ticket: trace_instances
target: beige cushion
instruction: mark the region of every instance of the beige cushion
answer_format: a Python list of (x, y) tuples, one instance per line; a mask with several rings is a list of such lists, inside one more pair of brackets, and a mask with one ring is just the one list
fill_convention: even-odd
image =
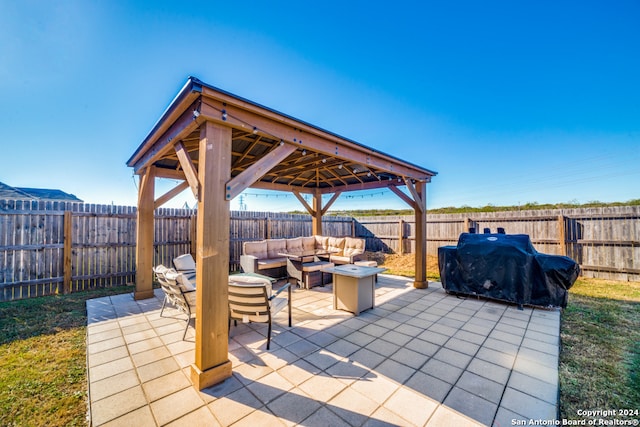
[(306, 272), (310, 272), (319, 271), (325, 268), (330, 268), (335, 266), (335, 264), (328, 262), (318, 261), (320, 262), (316, 262), (306, 263), (302, 265), (302, 271)]
[(335, 255), (340, 256), (344, 255), (343, 254), (344, 247), (345, 243), (345, 238), (343, 237), (340, 238), (336, 237), (329, 237), (328, 240), (327, 249), (331, 252), (335, 253)]
[(343, 256), (352, 256), (356, 255), (363, 254), (365, 250), (365, 240), (356, 238), (346, 237), (345, 239), (345, 243), (344, 247)]
[(243, 242), (243, 254), (250, 255), (254, 256), (259, 259), (263, 259), (268, 257), (267, 252), (267, 241), (260, 241), (256, 242)]
[(298, 251), (298, 252), (303, 250), (303, 242), (301, 237), (296, 238), (288, 239), (286, 241), (286, 247), (287, 251)]
[(259, 259), (257, 265), (258, 263), (258, 270), (262, 270), (275, 268), (282, 267), (287, 265), (286, 260), (286, 258), (279, 257), (281, 258), (271, 258)]
[(261, 284), (265, 286), (267, 290), (267, 296), (270, 297), (272, 292), (272, 285), (270, 280), (257, 277), (247, 276), (240, 276), (230, 275), (229, 278), (229, 283), (236, 285), (252, 285)]
[(328, 239), (330, 239), (326, 236), (314, 235), (315, 243), (315, 249), (327, 249), (328, 245)]
[(279, 253), (285, 252), (287, 248), (286, 239), (267, 239), (267, 258), (271, 259), (278, 258), (282, 258), (282, 255), (279, 255)]
[(347, 264), (351, 262), (351, 258), (348, 256), (335, 255), (331, 255), (330, 257), (330, 261), (336, 263), (343, 264)]
[(354, 264), (355, 265), (369, 267), (377, 267), (378, 265), (376, 261), (355, 261)]
[(196, 268), (195, 260), (193, 258), (191, 254), (183, 254), (173, 259), (173, 263), (176, 270), (180, 271), (184, 271), (195, 270)]
[(314, 250), (315, 248), (316, 240), (314, 236), (311, 236), (307, 237), (303, 237), (301, 238), (302, 242), (303, 250), (307, 251)]

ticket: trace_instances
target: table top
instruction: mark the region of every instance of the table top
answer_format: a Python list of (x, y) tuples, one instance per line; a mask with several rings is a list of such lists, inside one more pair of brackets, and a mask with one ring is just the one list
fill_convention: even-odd
[(320, 271), (327, 273), (331, 273), (358, 278), (368, 277), (376, 274), (381, 273), (387, 270), (386, 268), (360, 266), (352, 264), (347, 264), (333, 267), (324, 268)]
[(289, 251), (283, 251), (278, 253), (278, 255), (290, 258), (298, 259), (306, 257), (322, 255), (329, 255), (334, 252), (329, 250), (321, 249), (313, 249), (315, 250)]

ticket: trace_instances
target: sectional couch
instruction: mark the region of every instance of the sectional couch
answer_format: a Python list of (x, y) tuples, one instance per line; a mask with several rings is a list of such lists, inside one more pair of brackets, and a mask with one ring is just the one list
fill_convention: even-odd
[[(287, 258), (278, 254), (284, 252), (322, 249), (332, 251), (331, 255), (324, 257), (327, 261), (336, 264), (348, 264), (365, 259), (365, 239), (348, 237), (334, 237), (315, 235), (314, 236), (285, 239), (270, 239), (243, 243), (243, 253), (240, 258), (241, 269), (246, 273), (256, 273), (272, 277), (286, 277)], [(307, 261), (314, 261), (313, 257), (310, 257)]]

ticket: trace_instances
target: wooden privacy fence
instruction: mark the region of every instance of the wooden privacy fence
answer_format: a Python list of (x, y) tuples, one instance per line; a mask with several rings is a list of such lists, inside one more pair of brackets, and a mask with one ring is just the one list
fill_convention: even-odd
[[(621, 206), (616, 207), (539, 210), (504, 212), (427, 215), (427, 254), (436, 256), (439, 246), (456, 245), (460, 234), (474, 227), (477, 233), (483, 233), (485, 228), (494, 233), (500, 227), (510, 234), (528, 234), (537, 251), (544, 253), (569, 256), (581, 264), (582, 276), (625, 281), (640, 281), (640, 206)], [(367, 237), (367, 250), (403, 253), (413, 253), (415, 245), (414, 216), (355, 217), (355, 236)]]
[[(133, 283), (135, 279), (136, 207), (57, 202), (41, 202), (0, 200), (0, 301), (3, 301)], [(311, 234), (311, 216), (304, 215), (246, 212), (233, 212), (231, 218), (230, 241), (230, 270), (238, 270), (243, 241), (269, 238), (285, 238)], [(154, 264), (172, 265), (172, 259), (180, 254), (192, 252), (196, 211), (187, 209), (157, 209), (155, 215)], [(328, 235), (353, 235), (353, 218), (327, 217), (323, 223)]]
[[(39, 202), (0, 200), (0, 301), (133, 283), (135, 277), (136, 207), (56, 202)], [(436, 255), (439, 246), (456, 244), (460, 233), (473, 226), (482, 233), (484, 227), (494, 231), (501, 226), (507, 233), (529, 234), (537, 250), (544, 253), (568, 255), (580, 263), (585, 276), (634, 281), (640, 281), (640, 207), (635, 207), (467, 214), (427, 215), (427, 250), (429, 255)], [(349, 235), (366, 238), (368, 251), (412, 253), (414, 249), (414, 216), (355, 217), (328, 217), (323, 218), (324, 234), (335, 236)], [(311, 217), (307, 215), (249, 212), (232, 212), (230, 234), (230, 271), (238, 270), (243, 242), (268, 238), (287, 238), (311, 234)], [(170, 265), (173, 258), (183, 253), (192, 252), (196, 211), (186, 209), (158, 209), (155, 213), (155, 245), (154, 264)]]

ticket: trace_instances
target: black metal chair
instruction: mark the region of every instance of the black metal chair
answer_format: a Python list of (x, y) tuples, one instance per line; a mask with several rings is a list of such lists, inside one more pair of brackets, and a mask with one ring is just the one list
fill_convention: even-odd
[[(270, 280), (253, 277), (235, 277), (231, 276), (229, 280), (229, 289), (228, 293), (229, 307), (229, 331), (231, 327), (231, 319), (237, 327), (238, 319), (244, 323), (255, 322), (268, 323), (267, 344), (266, 349), (269, 350), (270, 346), (272, 327), (272, 318), (286, 306), (288, 309), (288, 326), (292, 327), (291, 302), (291, 284), (287, 283), (276, 291), (272, 292), (271, 284)], [(288, 293), (288, 298), (278, 296), (287, 289)]]

